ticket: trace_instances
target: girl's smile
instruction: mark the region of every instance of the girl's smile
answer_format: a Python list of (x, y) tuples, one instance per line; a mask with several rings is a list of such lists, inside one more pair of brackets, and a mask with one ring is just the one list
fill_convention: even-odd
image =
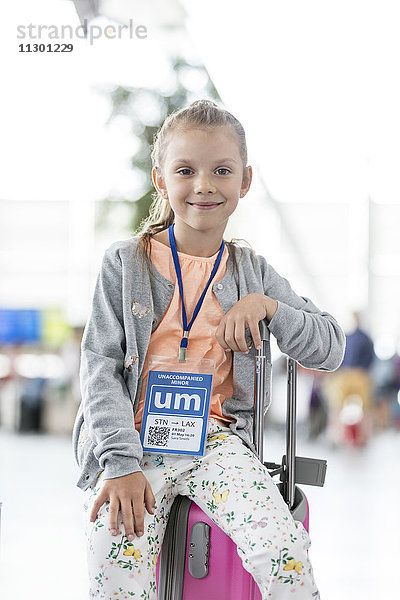
[(217, 207), (221, 205), (223, 203), (213, 203), (209, 202), (193, 203), (187, 202), (192, 206), (200, 210), (209, 210)]

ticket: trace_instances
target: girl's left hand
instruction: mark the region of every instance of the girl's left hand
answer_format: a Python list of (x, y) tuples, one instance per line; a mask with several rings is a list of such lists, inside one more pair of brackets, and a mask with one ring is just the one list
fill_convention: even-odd
[(225, 314), (216, 330), (215, 336), (220, 345), (226, 350), (238, 351), (248, 353), (248, 349), (245, 338), (245, 328), (249, 328), (256, 348), (261, 347), (261, 339), (258, 325), (260, 320), (267, 318), (271, 320), (277, 309), (278, 305), (277, 301), (265, 295), (257, 293), (253, 293), (246, 296), (240, 300)]

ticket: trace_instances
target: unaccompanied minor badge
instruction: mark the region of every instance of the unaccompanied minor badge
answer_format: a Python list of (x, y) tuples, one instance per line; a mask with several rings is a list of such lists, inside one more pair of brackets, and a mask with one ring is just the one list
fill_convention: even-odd
[(203, 456), (206, 436), (213, 376), (209, 374), (174, 372), (151, 370), (149, 371), (140, 437), (144, 452), (197, 455)]

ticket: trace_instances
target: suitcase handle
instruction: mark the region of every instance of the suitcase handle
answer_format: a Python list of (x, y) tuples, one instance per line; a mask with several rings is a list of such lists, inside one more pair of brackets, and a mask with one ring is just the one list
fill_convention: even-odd
[(290, 508), (293, 506), (295, 497), (295, 487), (296, 479), (295, 475), (296, 453), (296, 424), (297, 402), (297, 362), (293, 359), (287, 356), (287, 409), (286, 432), (286, 461), (287, 465), (286, 472), (286, 480), (284, 484), (283, 496)]
[(324, 486), (327, 464), (327, 460), (301, 457), (296, 457), (296, 423), (297, 401), (297, 361), (287, 356), (287, 400), (286, 423), (286, 453), (282, 458), (282, 464), (268, 463), (263, 463), (263, 428), (264, 416), (271, 403), (272, 372), (270, 342), (270, 333), (265, 320), (259, 322), (259, 326), (261, 338), (261, 349), (256, 351), (255, 362), (255, 392), (253, 430), (254, 451), (260, 462), (268, 468), (276, 469), (270, 475), (280, 474), (283, 485), (282, 495), (291, 510), (294, 505), (296, 492), (295, 483), (302, 483), (315, 486)]
[(261, 350), (256, 350), (255, 363), (255, 397), (254, 408), (253, 431), (253, 441), (255, 449), (255, 453), (261, 462), (263, 462), (263, 428), (264, 415), (270, 405), (271, 399), (271, 372), (272, 368), (271, 361), (270, 336), (270, 332), (266, 324), (265, 320), (259, 321), (259, 327), (261, 339)]
[[(259, 325), (261, 340), (261, 350), (256, 350), (255, 365), (255, 395), (253, 429), (253, 441), (256, 455), (263, 464), (263, 434), (264, 416), (271, 402), (272, 372), (270, 342), (270, 333), (265, 320), (261, 320)], [(293, 505), (295, 497), (296, 434), (297, 370), (297, 361), (287, 356), (287, 405), (286, 428), (286, 464), (283, 491), (283, 496), (290, 509)]]

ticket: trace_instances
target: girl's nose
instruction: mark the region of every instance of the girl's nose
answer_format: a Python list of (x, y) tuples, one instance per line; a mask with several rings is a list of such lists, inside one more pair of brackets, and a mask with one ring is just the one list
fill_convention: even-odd
[(204, 177), (200, 177), (195, 181), (194, 190), (195, 193), (214, 193), (216, 192), (216, 188), (207, 177), (203, 176)]

